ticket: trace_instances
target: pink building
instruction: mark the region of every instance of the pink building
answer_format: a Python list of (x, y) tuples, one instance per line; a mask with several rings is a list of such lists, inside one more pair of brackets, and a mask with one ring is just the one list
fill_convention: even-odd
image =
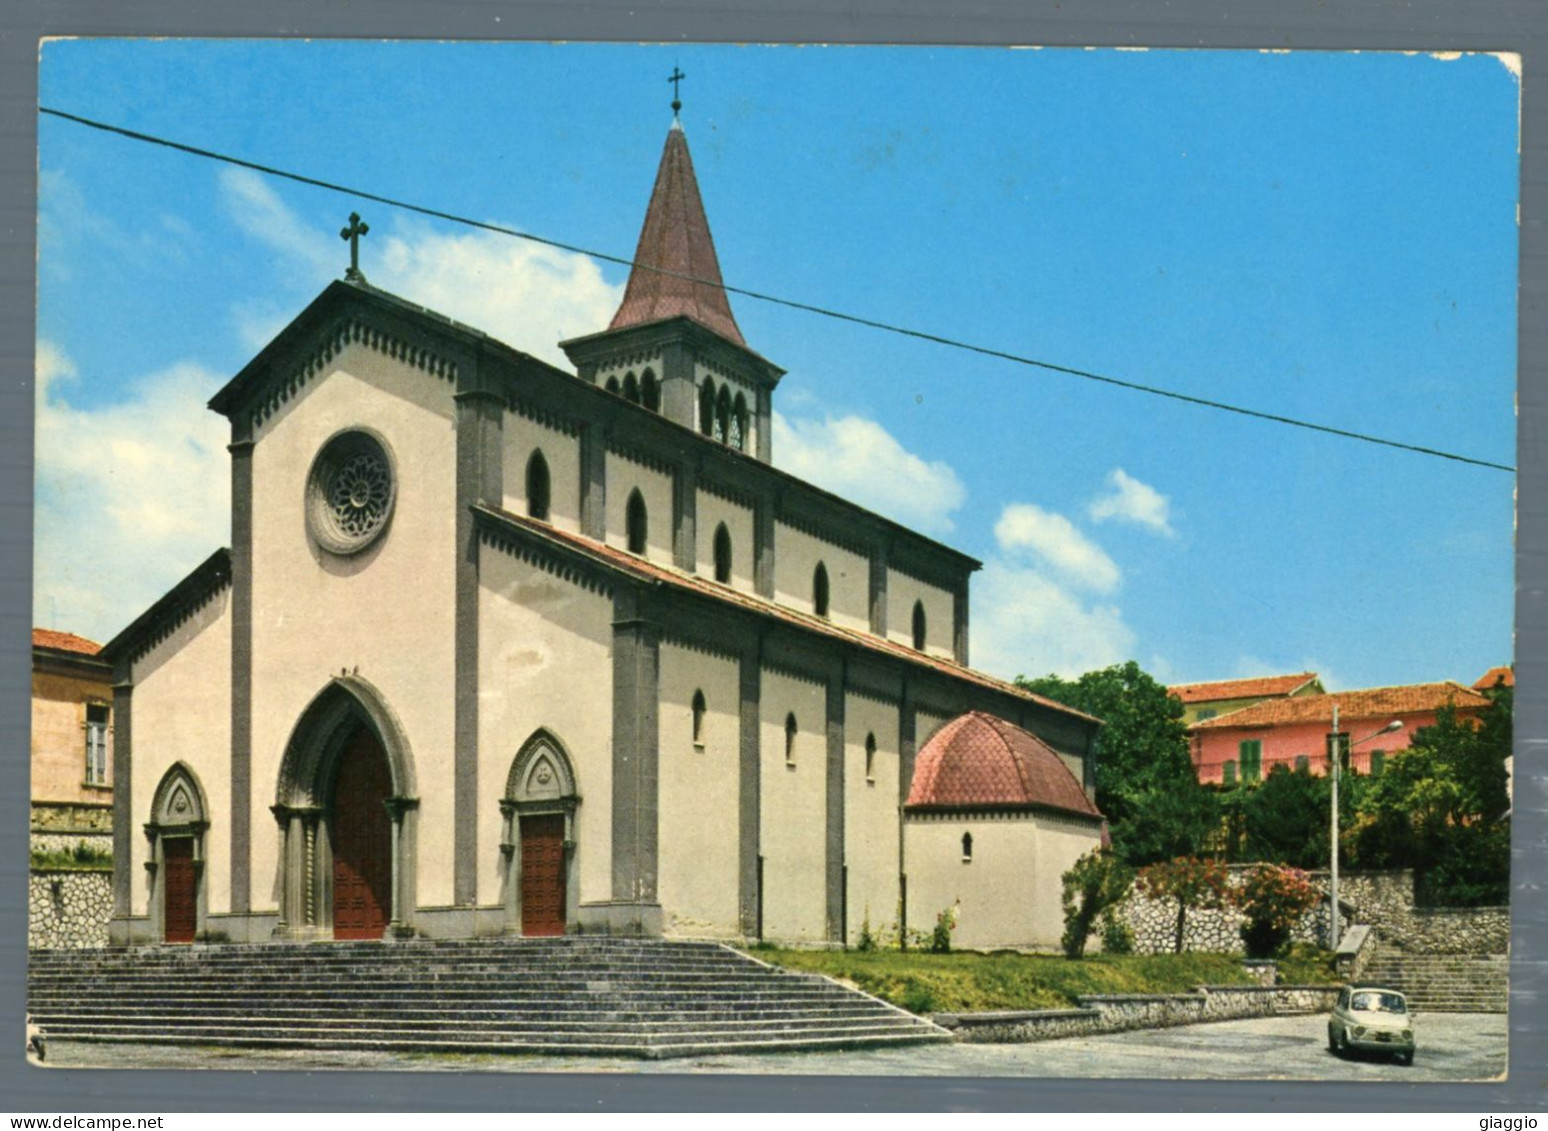
[[(1271, 699), (1190, 726), (1192, 757), (1200, 783), (1217, 784), (1262, 780), (1276, 766), (1308, 769), (1317, 775), (1327, 772), (1334, 704), (1338, 706), (1341, 744), (1356, 743), (1345, 765), (1359, 773), (1380, 772), (1386, 757), (1407, 747), (1416, 732), (1435, 723), (1438, 710), (1450, 703), (1461, 717), (1474, 717), (1491, 702), (1487, 697), (1454, 681)], [(1396, 719), (1404, 724), (1400, 730), (1362, 741)]]

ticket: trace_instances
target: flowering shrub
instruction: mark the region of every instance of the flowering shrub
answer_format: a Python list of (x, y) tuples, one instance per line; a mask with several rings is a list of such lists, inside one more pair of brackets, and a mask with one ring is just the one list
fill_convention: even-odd
[(1317, 903), (1321, 897), (1306, 874), (1298, 869), (1275, 865), (1261, 865), (1250, 873), (1246, 879), (1232, 894), (1232, 902), (1248, 919), (1241, 929), (1241, 935), (1249, 957), (1265, 958), (1274, 956), (1288, 944), (1293, 927), (1303, 914)]
[(1174, 947), (1175, 953), (1182, 953), (1186, 928), (1186, 917), (1189, 909), (1217, 909), (1225, 905), (1229, 875), (1226, 864), (1221, 860), (1191, 857), (1179, 857), (1172, 860), (1153, 864), (1141, 870), (1137, 878), (1138, 887), (1147, 897), (1158, 900), (1176, 900), (1177, 908)]
[(948, 953), (951, 949), (951, 932), (956, 929), (960, 911), (960, 905), (956, 903), (937, 915), (936, 923), (929, 940), (929, 949), (936, 953)]

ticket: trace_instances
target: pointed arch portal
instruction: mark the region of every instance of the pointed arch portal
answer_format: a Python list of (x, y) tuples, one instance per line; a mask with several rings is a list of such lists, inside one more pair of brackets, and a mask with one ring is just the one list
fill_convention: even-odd
[(150, 904), (154, 935), (169, 943), (192, 943), (205, 931), (204, 839), (208, 826), (206, 797), (197, 777), (189, 767), (178, 761), (167, 770), (153, 796), (150, 821), (144, 826), (149, 845)]
[(281, 832), (277, 886), (281, 914), (276, 936), (297, 939), (369, 939), (412, 934), (413, 885), (418, 803), (412, 758), (400, 725), (375, 688), (357, 676), (345, 674), (333, 679), (314, 699), (297, 722), (282, 760), (273, 811)]
[(542, 727), (526, 740), (513, 760), (501, 805), (503, 821), (502, 850), (506, 864), (504, 883), (507, 932), (529, 936), (564, 934), (568, 924), (575, 921), (578, 896), (576, 885), (574, 814), (580, 800), (572, 763), (562, 743), (553, 733)]

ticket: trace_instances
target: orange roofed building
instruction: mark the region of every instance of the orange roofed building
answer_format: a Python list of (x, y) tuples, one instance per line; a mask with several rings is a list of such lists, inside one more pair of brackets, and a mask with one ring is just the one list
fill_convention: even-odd
[[(1380, 772), (1387, 757), (1409, 746), (1416, 732), (1435, 723), (1439, 709), (1452, 705), (1460, 717), (1476, 717), (1491, 701), (1484, 695), (1453, 681), (1268, 699), (1222, 716), (1197, 722), (1190, 728), (1193, 763), (1201, 783), (1230, 785), (1240, 781), (1262, 780), (1277, 766), (1325, 774), (1329, 763), (1333, 707), (1338, 705), (1341, 746), (1354, 745), (1343, 765), (1361, 774)], [(1396, 719), (1403, 728), (1368, 742), (1362, 741)]]
[(1321, 694), (1325, 691), (1316, 672), (1302, 673), (1175, 685), (1167, 690), (1184, 704), (1183, 723), (1188, 725), (1248, 707), (1269, 699)]
[(74, 845), (73, 837), (91, 840), (107, 836), (111, 828), (111, 730), (112, 670), (99, 656), (100, 644), (67, 632), (34, 627), (32, 634), (31, 759), (31, 825), (36, 847), (55, 848)]

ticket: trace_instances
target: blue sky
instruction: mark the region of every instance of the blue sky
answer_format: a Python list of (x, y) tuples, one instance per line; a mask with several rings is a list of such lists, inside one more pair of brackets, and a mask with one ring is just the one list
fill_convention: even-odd
[[(1505, 464), (1515, 463), (1518, 79), (1500, 59), (1374, 53), (71, 40), (46, 44), (39, 78), (42, 104), (615, 255), (631, 255), (670, 116), (670, 68), (686, 71), (683, 118), (727, 283), (1041, 359)], [(1169, 682), (1315, 669), (1335, 688), (1474, 677), (1512, 655), (1514, 476), (1180, 404), (732, 296), (748, 344), (789, 371), (776, 396), (775, 462), (984, 559), (973, 589), (973, 660), (998, 675), (1074, 673), (1131, 658)], [(621, 296), (622, 268), (101, 134), (45, 116), (40, 119), (36, 620), (105, 640), (227, 538), (225, 427), (203, 402), (349, 262), (337, 231), (354, 208), (372, 225), (361, 259), (369, 279), (558, 363), (557, 339), (601, 329)]]

